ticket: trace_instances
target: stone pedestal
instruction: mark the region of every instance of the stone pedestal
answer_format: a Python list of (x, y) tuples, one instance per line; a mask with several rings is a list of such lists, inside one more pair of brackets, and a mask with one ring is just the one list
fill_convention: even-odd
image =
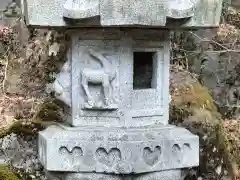
[(97, 128), (91, 127), (85, 127), (77, 128), (61, 126), (51, 127), (40, 133), (39, 140), (39, 148), (40, 160), (46, 169), (50, 171), (79, 172), (114, 173), (117, 174), (132, 174), (152, 172), (173, 169), (178, 169), (188, 167), (197, 166), (199, 162), (199, 150), (198, 137), (193, 135), (185, 129), (172, 126), (164, 126), (156, 125), (137, 128), (107, 128), (101, 127)]

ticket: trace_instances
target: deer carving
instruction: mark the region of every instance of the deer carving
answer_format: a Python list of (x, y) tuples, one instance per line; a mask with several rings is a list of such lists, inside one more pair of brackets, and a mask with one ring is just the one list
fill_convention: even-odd
[(91, 108), (95, 106), (100, 107), (103, 105), (96, 105), (96, 103), (89, 89), (89, 83), (97, 85), (101, 85), (103, 89), (104, 99), (104, 106), (110, 107), (111, 106), (115, 106), (117, 105), (113, 105), (112, 80), (113, 81), (116, 75), (116, 70), (108, 60), (101, 54), (91, 49), (90, 48), (89, 53), (94, 59), (95, 59), (99, 61), (102, 67), (98, 69), (88, 68), (84, 68), (81, 73), (81, 80), (82, 80), (81, 84), (87, 97), (87, 103), (85, 107)]

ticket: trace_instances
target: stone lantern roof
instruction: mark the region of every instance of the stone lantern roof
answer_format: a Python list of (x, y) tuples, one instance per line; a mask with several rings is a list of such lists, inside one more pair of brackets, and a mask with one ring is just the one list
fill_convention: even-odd
[(222, 5), (222, 0), (151, 0), (147, 1), (137, 0), (65, 0), (34, 0), (28, 1), (24, 0), (22, 5), (25, 19), (27, 24), (31, 26), (37, 26), (44, 27), (48, 26), (55, 27), (127, 27), (175, 28), (200, 28), (217, 27), (219, 24)]

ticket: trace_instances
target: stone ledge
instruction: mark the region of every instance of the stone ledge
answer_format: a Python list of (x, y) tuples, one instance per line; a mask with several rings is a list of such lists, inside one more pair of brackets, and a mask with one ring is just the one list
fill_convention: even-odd
[(115, 128), (97, 127), (99, 128), (83, 127), (76, 127), (52, 126), (41, 132), (39, 136), (39, 149), (40, 161), (48, 171), (84, 172), (91, 172), (123, 174), (137, 173), (141, 173), (197, 166), (199, 163), (199, 141), (198, 136), (193, 135), (186, 129), (173, 126), (165, 126), (134, 128), (121, 128), (119, 129)]

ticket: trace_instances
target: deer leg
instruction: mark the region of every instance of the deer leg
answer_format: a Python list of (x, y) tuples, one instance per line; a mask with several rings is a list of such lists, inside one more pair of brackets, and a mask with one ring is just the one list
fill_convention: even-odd
[(90, 106), (93, 106), (94, 105), (94, 101), (92, 96), (89, 91), (88, 85), (88, 81), (87, 77), (83, 74), (82, 75), (82, 85), (87, 97), (87, 101)]
[(108, 95), (109, 99), (109, 102), (112, 103), (113, 103), (113, 87), (111, 86), (111, 82), (109, 82), (109, 97)]
[(110, 103), (110, 98), (109, 100), (110, 94), (110, 86), (109, 79), (107, 75), (105, 75), (103, 79), (103, 85), (102, 83), (103, 87), (104, 97), (105, 105), (107, 105), (107, 107)]

